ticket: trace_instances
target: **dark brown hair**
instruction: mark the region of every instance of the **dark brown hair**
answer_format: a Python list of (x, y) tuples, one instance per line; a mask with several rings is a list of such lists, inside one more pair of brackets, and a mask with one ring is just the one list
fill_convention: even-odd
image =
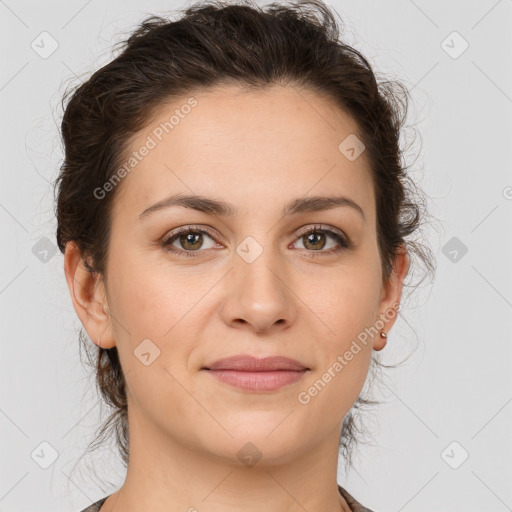
[[(185, 9), (180, 18), (173, 20), (160, 16), (149, 16), (120, 45), (121, 53), (80, 85), (64, 94), (62, 105), (64, 111), (61, 128), (64, 147), (64, 159), (56, 184), (57, 247), (64, 253), (67, 241), (76, 241), (89, 271), (106, 277), (112, 206), (118, 187), (100, 200), (93, 191), (106, 183), (125, 159), (131, 137), (150, 122), (158, 107), (176, 98), (215, 86), (236, 85), (245, 91), (279, 85), (312, 90), (352, 116), (358, 126), (371, 167), (376, 192), (377, 234), (384, 280), (389, 278), (397, 250), (404, 244), (410, 256), (416, 254), (430, 272), (434, 269), (430, 248), (410, 238), (420, 228), (420, 220), (426, 213), (422, 195), (410, 178), (399, 139), (407, 115), (408, 91), (400, 82), (385, 80), (378, 81), (370, 63), (357, 51), (339, 39), (341, 22), (337, 23), (334, 13), (320, 0), (285, 3), (275, 3), (261, 7), (251, 2), (201, 1)], [(97, 386), (104, 400), (113, 410), (97, 436), (95, 447), (113, 429), (124, 465), (128, 465), (129, 439), (125, 383), (116, 348), (103, 349), (89, 343), (81, 328), (80, 339), (95, 369)], [(360, 396), (345, 418), (340, 443), (344, 463), (350, 465), (352, 447), (361, 431), (356, 424), (354, 415), (361, 406), (378, 403)], [(372, 359), (375, 367), (381, 364)]]

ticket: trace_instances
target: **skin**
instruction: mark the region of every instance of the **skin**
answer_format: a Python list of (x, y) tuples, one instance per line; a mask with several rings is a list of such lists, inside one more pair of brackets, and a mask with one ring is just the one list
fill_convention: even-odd
[[(396, 255), (394, 271), (389, 281), (383, 282), (376, 235), (376, 214), (373, 184), (365, 153), (351, 162), (337, 148), (346, 136), (359, 133), (354, 120), (315, 92), (277, 86), (264, 92), (243, 92), (233, 86), (195, 93), (198, 104), (116, 187), (106, 279), (88, 274), (75, 243), (69, 243), (65, 252), (65, 273), (75, 310), (91, 339), (105, 348), (117, 347), (127, 384), (130, 433), (130, 460), (124, 485), (106, 501), (100, 512), (125, 511), (235, 511), (253, 512), (351, 510), (337, 490), (338, 445), (343, 419), (359, 395), (367, 375), (373, 350), (382, 350), (386, 341), (378, 335), (370, 339), (347, 365), (307, 404), (299, 403), (298, 394), (309, 388), (351, 345), (362, 332), (398, 303), (410, 261), (404, 248)], [(237, 354), (282, 355), (296, 359), (311, 369), (299, 381), (272, 392), (244, 391), (221, 382), (200, 368), (218, 359)], [(175, 206), (138, 219), (139, 213), (155, 203), (175, 193), (203, 195), (231, 203), (239, 211), (230, 218)], [(309, 196), (346, 195), (364, 210), (365, 219), (349, 206), (282, 217), (281, 210), (289, 200)], [(160, 241), (178, 226), (211, 227), (216, 237), (204, 234), (201, 242), (174, 239), (175, 250), (195, 252), (196, 258), (166, 252)], [(309, 244), (307, 235), (296, 236), (299, 228), (318, 226), (339, 229), (352, 241), (355, 247), (326, 254), (340, 244), (325, 231)], [(187, 100), (163, 106), (155, 119), (132, 139), (131, 149), (138, 150), (152, 131)], [(238, 255), (235, 249), (250, 235), (264, 250), (251, 264)], [(144, 339), (150, 339), (161, 353), (148, 367), (133, 354)], [(236, 455), (248, 441), (257, 447), (262, 457), (249, 468)], [(382, 329), (388, 333), (397, 317), (393, 316)]]

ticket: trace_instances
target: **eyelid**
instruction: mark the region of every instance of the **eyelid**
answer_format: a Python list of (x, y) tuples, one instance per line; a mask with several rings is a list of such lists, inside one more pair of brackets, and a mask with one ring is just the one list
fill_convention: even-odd
[(299, 237), (311, 231), (324, 231), (331, 232), (335, 233), (344, 239), (348, 241), (345, 233), (337, 228), (331, 226), (319, 224), (309, 224), (300, 228), (295, 233), (295, 237)]
[(224, 239), (217, 231), (212, 228), (208, 226), (191, 224), (178, 227), (167, 232), (162, 238), (162, 242), (165, 242), (172, 238), (177, 236), (183, 233), (194, 232), (205, 232), (213, 238), (217, 238)]

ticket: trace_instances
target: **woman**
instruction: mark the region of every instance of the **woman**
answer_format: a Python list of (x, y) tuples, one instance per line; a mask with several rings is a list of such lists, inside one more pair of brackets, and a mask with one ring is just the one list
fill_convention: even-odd
[(105, 400), (114, 407), (113, 424), (127, 474), (121, 489), (88, 507), (86, 511), (276, 511), (369, 511), (337, 482), (339, 446), (348, 465), (356, 434), (351, 410), (369, 401), (359, 397), (375, 353), (383, 349), (397, 315), (412, 248), (429, 263), (424, 251), (406, 239), (419, 228), (419, 207), (412, 199), (398, 141), (403, 118), (391, 83), (379, 84), (364, 56), (340, 42), (333, 13), (320, 0), (262, 7), (215, 2), (194, 4), (175, 22), (159, 17), (148, 18), (127, 40), (122, 53), (74, 91), (66, 106), (62, 123), (65, 157), (57, 183), (58, 248), (64, 253), (65, 275), (76, 313), (97, 349), (97, 382)]

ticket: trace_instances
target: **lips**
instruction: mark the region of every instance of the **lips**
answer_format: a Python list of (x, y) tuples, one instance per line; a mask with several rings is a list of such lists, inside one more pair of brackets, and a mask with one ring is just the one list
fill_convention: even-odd
[(282, 356), (276, 356), (259, 359), (248, 355), (240, 355), (226, 358), (219, 360), (208, 366), (203, 368), (209, 370), (231, 370), (251, 372), (291, 371), (303, 371), (310, 370), (298, 361)]
[(202, 369), (219, 381), (232, 387), (238, 388), (246, 392), (274, 392), (281, 388), (292, 384), (300, 380), (310, 370), (298, 361), (281, 356), (268, 357), (261, 359), (245, 355), (240, 355), (219, 360)]

